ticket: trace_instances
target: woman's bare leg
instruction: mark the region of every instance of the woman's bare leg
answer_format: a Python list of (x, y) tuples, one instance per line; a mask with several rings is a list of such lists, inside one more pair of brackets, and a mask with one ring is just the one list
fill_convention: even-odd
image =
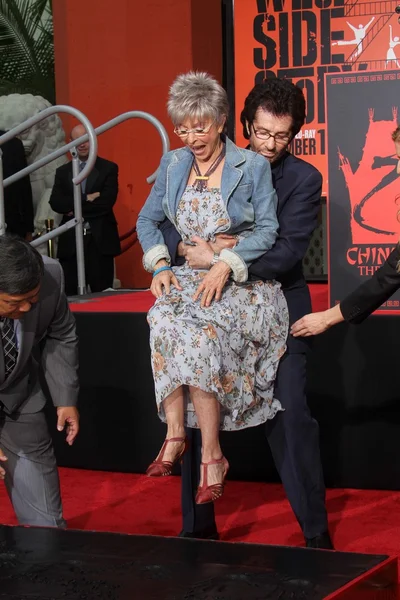
[[(163, 401), (163, 406), (167, 423), (167, 432), (166, 439), (177, 438), (185, 438), (184, 419), (184, 393), (183, 388), (181, 385)], [(166, 461), (173, 461), (177, 451), (181, 446), (181, 442), (172, 442), (167, 444), (163, 459)]]
[(184, 423), (184, 393), (183, 388), (181, 385), (163, 401), (163, 406), (167, 423), (167, 434), (166, 438), (179, 437), (185, 436)]
[(150, 464), (146, 472), (149, 477), (157, 477), (170, 475), (174, 464), (180, 459), (186, 447), (184, 424), (184, 395), (182, 386), (170, 394), (163, 402), (163, 407), (165, 412), (167, 424), (167, 432), (166, 439), (155, 461)]
[[(219, 460), (223, 456), (219, 440), (220, 414), (220, 405), (214, 394), (205, 392), (198, 388), (190, 386), (189, 388), (190, 394), (196, 413), (202, 437), (202, 462), (207, 463), (213, 460)], [(223, 479), (225, 467), (222, 463), (208, 466), (208, 485), (220, 483)], [(203, 469), (201, 469), (200, 478), (200, 487), (203, 483)]]

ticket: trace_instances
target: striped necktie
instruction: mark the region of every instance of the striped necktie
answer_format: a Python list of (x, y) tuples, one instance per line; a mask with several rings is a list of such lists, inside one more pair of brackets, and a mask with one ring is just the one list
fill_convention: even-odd
[(1, 337), (4, 356), (5, 374), (5, 378), (6, 380), (13, 370), (16, 364), (18, 354), (16, 340), (14, 325), (14, 320), (7, 318), (1, 318)]

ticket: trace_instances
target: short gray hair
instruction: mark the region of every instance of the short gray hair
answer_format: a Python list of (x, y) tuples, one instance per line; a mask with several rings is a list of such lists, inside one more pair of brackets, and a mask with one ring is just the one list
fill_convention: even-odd
[(224, 89), (212, 76), (207, 73), (190, 71), (189, 73), (179, 75), (170, 87), (168, 100), (167, 104), (168, 114), (172, 122), (175, 126), (179, 125), (189, 118), (197, 118), (203, 120), (210, 117), (213, 121), (220, 123), (224, 117), (228, 118), (229, 110), (227, 95)]

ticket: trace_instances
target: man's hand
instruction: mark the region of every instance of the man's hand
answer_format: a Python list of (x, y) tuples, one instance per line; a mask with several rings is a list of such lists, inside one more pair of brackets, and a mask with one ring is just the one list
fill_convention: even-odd
[(79, 431), (79, 413), (76, 407), (72, 406), (73, 407), (57, 407), (57, 430), (61, 432), (66, 428), (66, 442), (71, 446), (75, 440), (76, 437)]
[(100, 196), (100, 192), (95, 192), (90, 194), (89, 195), (88, 193), (86, 197), (87, 201), (91, 202), (93, 201)]
[(187, 251), (188, 245), (181, 241), (182, 242), (179, 242), (177, 249), (177, 255), (181, 257), (186, 257), (186, 253)]
[(178, 252), (180, 256), (184, 256), (190, 267), (196, 269), (209, 269), (211, 261), (215, 253), (218, 254), (225, 248), (233, 248), (236, 244), (236, 237), (224, 234), (217, 234), (215, 242), (207, 242), (198, 236), (194, 236), (191, 241), (195, 244), (195, 246), (185, 245), (185, 254), (181, 248), (181, 254), (178, 244)]
[(223, 249), (231, 249), (236, 246), (237, 241), (236, 236), (225, 234), (217, 234), (215, 237), (215, 242), (210, 243), (212, 249), (214, 253), (220, 254)]
[[(0, 480), (4, 480), (5, 476), (6, 473), (4, 468), (0, 466)], [(0, 461), (4, 462), (8, 460), (7, 458), (1, 449), (0, 450)]]
[(201, 296), (201, 308), (209, 307), (215, 295), (215, 301), (219, 301), (221, 297), (223, 288), (228, 280), (231, 269), (225, 262), (220, 261), (214, 265), (206, 275), (198, 287), (192, 299), (195, 301)]
[(198, 236), (194, 236), (191, 241), (196, 244), (195, 246), (187, 245), (186, 248), (186, 253), (185, 257), (188, 264), (191, 268), (198, 269), (209, 269), (211, 261), (213, 257), (214, 253), (209, 243)]

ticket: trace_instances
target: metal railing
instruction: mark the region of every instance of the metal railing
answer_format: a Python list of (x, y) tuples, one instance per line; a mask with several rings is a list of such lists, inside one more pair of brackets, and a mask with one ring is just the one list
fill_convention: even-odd
[[(160, 121), (148, 113), (141, 111), (129, 111), (114, 118), (95, 129), (85, 115), (80, 111), (72, 107), (64, 105), (58, 105), (46, 109), (0, 136), (0, 235), (4, 235), (6, 231), (4, 200), (4, 188), (55, 160), (70, 150), (73, 156), (72, 161), (74, 209), (74, 217), (66, 223), (39, 237), (31, 242), (32, 246), (39, 246), (58, 236), (72, 228), (76, 228), (76, 249), (78, 284), (78, 295), (86, 294), (86, 282), (84, 262), (82, 205), (81, 196), (81, 182), (87, 177), (94, 166), (97, 155), (97, 136), (125, 121), (132, 118), (141, 118), (151, 123), (157, 130), (161, 138), (162, 146), (162, 155), (169, 151), (169, 140), (167, 132)], [(39, 122), (58, 112), (62, 112), (70, 114), (83, 124), (87, 133), (56, 150), (7, 178), (3, 180), (2, 154), (1, 145), (10, 140)], [(84, 169), (79, 173), (79, 160), (75, 148), (89, 140), (89, 155)], [(157, 170), (145, 180), (151, 184), (155, 179)]]
[(95, 163), (97, 155), (97, 138), (92, 125), (86, 116), (80, 111), (72, 107), (63, 105), (56, 105), (42, 111), (0, 136), (0, 235), (4, 235), (6, 231), (4, 196), (4, 188), (34, 171), (48, 164), (61, 156), (71, 147), (75, 146), (75, 141), (60, 148), (9, 177), (3, 181), (2, 154), (1, 145), (17, 136), (34, 125), (59, 112), (73, 115), (84, 127), (87, 132), (86, 136), (89, 141), (89, 155), (85, 166), (80, 173), (75, 173), (73, 178), (74, 194), (74, 219), (32, 242), (32, 246), (38, 246), (74, 227), (76, 228), (76, 255), (78, 275), (78, 293), (83, 295), (86, 291), (86, 284), (84, 264), (83, 233), (82, 205), (79, 197), (75, 194), (75, 190), (80, 190), (80, 184), (89, 174)]

